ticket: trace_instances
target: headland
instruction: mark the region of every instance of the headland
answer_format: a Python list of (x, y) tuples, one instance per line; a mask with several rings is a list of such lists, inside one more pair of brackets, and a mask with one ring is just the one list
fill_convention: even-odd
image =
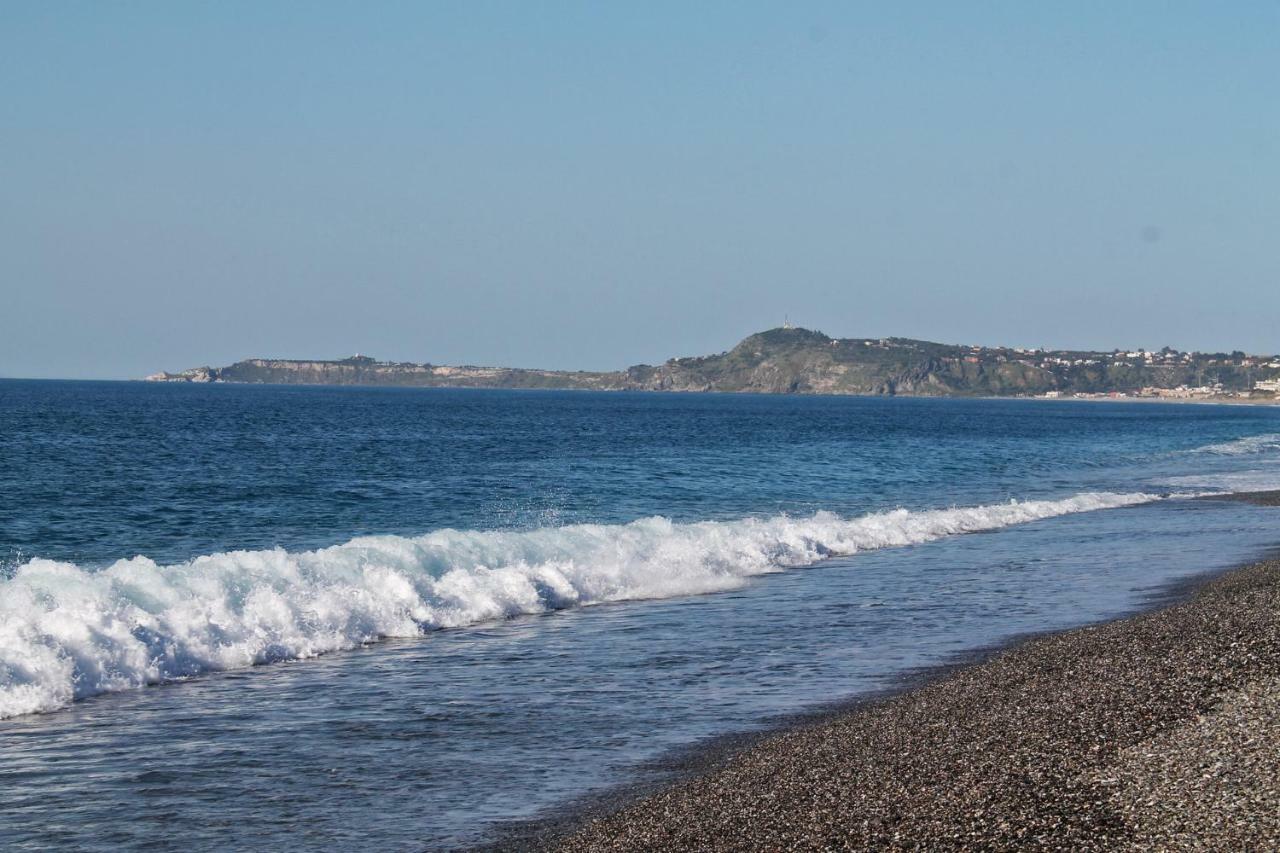
[(1274, 402), (1280, 389), (1280, 356), (1137, 349), (1106, 352), (953, 345), (903, 338), (834, 338), (809, 329), (782, 327), (751, 335), (726, 352), (706, 356), (671, 358), (660, 365), (641, 364), (617, 371), (568, 371), (380, 361), (363, 354), (340, 360), (248, 359), (223, 367), (199, 367), (174, 373), (160, 372), (146, 378), (157, 382), (536, 389), (907, 396), (1018, 397), (1228, 402)]

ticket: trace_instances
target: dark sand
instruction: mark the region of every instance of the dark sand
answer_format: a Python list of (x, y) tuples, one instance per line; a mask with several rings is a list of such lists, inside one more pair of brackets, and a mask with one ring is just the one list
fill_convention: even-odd
[(1241, 492), (1210, 496), (1203, 499), (1218, 500), (1239, 501), (1262, 506), (1280, 506), (1280, 491), (1260, 491), (1256, 492)]
[[(1127, 619), (1033, 639), (925, 686), (773, 735), (711, 762), (709, 769), (581, 826), (555, 844), (569, 850), (719, 850), (939, 848), (1138, 849), (1280, 849), (1280, 561), (1271, 560), (1209, 580), (1184, 602)], [(1250, 502), (1280, 505), (1280, 492), (1237, 496)]]

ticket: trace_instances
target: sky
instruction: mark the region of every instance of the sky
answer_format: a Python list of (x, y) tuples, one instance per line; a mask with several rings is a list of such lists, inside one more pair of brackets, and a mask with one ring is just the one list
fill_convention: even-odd
[(1280, 3), (1267, 2), (877, 3), (239, 2), (0, 2), (0, 377), (127, 378), (250, 357), (340, 358), (357, 352), (393, 360), (599, 370), (725, 350), (749, 333), (791, 322), (842, 337), (908, 336), (948, 342), (1025, 346), (1280, 351)]

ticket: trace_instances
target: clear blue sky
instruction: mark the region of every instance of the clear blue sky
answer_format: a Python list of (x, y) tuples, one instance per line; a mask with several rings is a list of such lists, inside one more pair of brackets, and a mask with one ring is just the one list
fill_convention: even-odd
[(0, 2), (0, 376), (128, 377), (255, 356), (340, 357), (357, 351), (393, 359), (598, 369), (724, 349), (746, 334), (791, 320), (839, 336), (902, 335), (965, 343), (1280, 350), (1280, 2), (862, 3), (622, 3)]

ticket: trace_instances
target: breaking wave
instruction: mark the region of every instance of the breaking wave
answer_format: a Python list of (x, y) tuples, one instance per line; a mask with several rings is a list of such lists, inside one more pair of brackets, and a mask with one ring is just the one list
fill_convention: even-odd
[(715, 592), (739, 587), (750, 577), (837, 556), (928, 541), (1069, 514), (1159, 501), (1151, 494), (1084, 493), (1070, 498), (924, 511), (894, 510), (847, 519), (824, 511), (811, 516), (677, 524), (658, 516), (620, 525), (580, 525), (519, 531), (440, 530), (420, 537), (369, 536), (324, 549), (294, 553), (278, 550), (220, 552), (175, 565), (160, 565), (142, 556), (95, 571), (44, 559), (29, 560), (0, 582), (0, 718), (56, 709), (87, 696), (260, 663), (313, 656), (393, 637), (584, 605)]

